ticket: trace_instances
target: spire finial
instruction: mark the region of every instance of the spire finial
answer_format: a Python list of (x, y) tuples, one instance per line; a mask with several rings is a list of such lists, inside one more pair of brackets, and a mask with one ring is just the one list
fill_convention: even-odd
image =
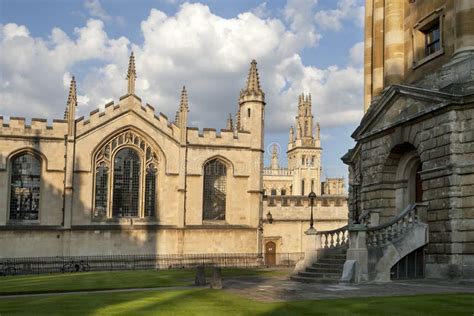
[(68, 135), (71, 136), (74, 134), (75, 118), (77, 103), (77, 93), (75, 77), (73, 76), (72, 76), (70, 84), (69, 92), (68, 96), (66, 109), (64, 115), (64, 119), (68, 120)]
[(137, 76), (136, 75), (135, 60), (133, 51), (132, 51), (129, 59), (129, 63), (127, 75), (126, 79), (128, 80), (128, 94), (135, 94), (135, 81)]
[(245, 95), (251, 95), (259, 97), (264, 98), (264, 94), (260, 86), (259, 77), (257, 66), (257, 63), (254, 58), (251, 63), (248, 75), (246, 88), (241, 92), (241, 98)]
[(230, 114), (229, 112), (229, 116), (227, 120), (226, 129), (229, 130), (234, 130), (233, 120), (231, 112)]
[(180, 111), (187, 110), (185, 111), (189, 111), (188, 102), (188, 97), (187, 93), (186, 88), (184, 85), (181, 92), (180, 105)]

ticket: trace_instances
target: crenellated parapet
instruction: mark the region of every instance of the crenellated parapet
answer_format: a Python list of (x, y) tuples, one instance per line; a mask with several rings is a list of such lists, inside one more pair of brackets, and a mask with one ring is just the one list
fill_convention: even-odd
[(35, 137), (64, 138), (68, 131), (68, 124), (67, 120), (54, 119), (51, 125), (48, 125), (47, 119), (39, 118), (31, 118), (31, 124), (26, 124), (26, 119), (23, 117), (10, 117), (8, 124), (2, 116), (0, 117), (0, 137), (7, 137), (11, 136), (28, 138)]
[(251, 136), (250, 132), (244, 131), (235, 131), (227, 129), (222, 129), (218, 132), (215, 128), (203, 128), (200, 132), (199, 128), (193, 127), (187, 127), (187, 137), (189, 145), (204, 145), (221, 146), (244, 147), (248, 147), (251, 140)]

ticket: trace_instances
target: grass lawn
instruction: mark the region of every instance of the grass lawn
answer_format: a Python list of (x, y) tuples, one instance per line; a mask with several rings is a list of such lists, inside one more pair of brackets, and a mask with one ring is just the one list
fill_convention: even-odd
[(425, 295), (402, 297), (366, 298), (311, 301), (283, 302), (268, 303), (247, 299), (225, 291), (219, 291), (207, 289), (191, 289), (187, 290), (153, 291), (59, 295), (39, 297), (8, 299), (0, 299), (0, 315), (145, 315), (269, 315), (411, 315), (472, 315), (474, 311), (474, 295), (468, 294)]
[[(0, 277), (0, 294), (39, 293), (108, 289), (143, 288), (192, 285), (194, 281), (195, 270), (191, 269), (177, 269), (175, 270), (158, 270), (136, 271), (91, 272), (35, 275), (16, 276)], [(265, 276), (286, 275), (289, 271), (281, 270), (247, 269), (223, 269), (222, 272), (223, 277), (236, 276)], [(206, 268), (206, 274), (210, 277), (211, 270)]]

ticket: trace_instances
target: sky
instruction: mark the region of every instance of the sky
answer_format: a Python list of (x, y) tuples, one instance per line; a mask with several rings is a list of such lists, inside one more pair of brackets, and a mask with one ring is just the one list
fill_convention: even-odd
[(129, 54), (134, 51), (137, 71), (136, 94), (159, 111), (173, 119), (178, 106), (181, 88), (184, 84), (188, 92), (190, 107), (189, 126), (200, 127), (225, 128), (227, 116), (237, 111), (239, 91), (244, 88), (251, 59), (257, 59), (262, 88), (266, 94), (265, 142), (266, 146), (265, 160), (268, 166), (271, 145), (275, 143), (281, 147), (280, 161), (284, 167), (290, 126), (294, 124), (298, 98), (301, 93), (311, 93), (315, 120), (321, 124), (323, 177), (347, 177), (347, 167), (339, 160), (354, 144), (350, 136), (363, 116), (363, 0), (227, 0), (191, 1), (169, 0), (0, 0), (0, 113), (7, 122), (10, 116), (25, 116), (28, 120), (34, 117), (51, 119), (63, 117), (71, 75), (76, 77), (78, 92), (78, 115), (87, 117), (89, 112), (97, 108), (103, 109), (105, 104), (126, 94), (126, 76)]

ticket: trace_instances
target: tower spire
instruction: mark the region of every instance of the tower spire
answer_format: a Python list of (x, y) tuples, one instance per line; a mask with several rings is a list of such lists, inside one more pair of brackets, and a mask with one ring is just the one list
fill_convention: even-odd
[(75, 117), (77, 104), (77, 93), (75, 77), (73, 76), (72, 76), (70, 84), (69, 92), (68, 96), (66, 109), (64, 115), (64, 120), (65, 118), (68, 122), (68, 133), (69, 137), (74, 135)]
[(187, 93), (186, 88), (184, 85), (181, 92), (180, 105), (179, 110), (182, 111), (186, 110), (185, 111), (189, 112), (188, 101), (188, 97)]
[(254, 60), (252, 60), (249, 71), (248, 75), (246, 88), (241, 91), (241, 99), (246, 96), (253, 96), (261, 98), (263, 102), (264, 97), (264, 93), (261, 88), (259, 80), (259, 76), (257, 66), (257, 62)]
[(136, 75), (135, 60), (133, 51), (132, 51), (129, 59), (129, 63), (127, 75), (126, 79), (128, 80), (128, 94), (135, 94), (135, 87)]

